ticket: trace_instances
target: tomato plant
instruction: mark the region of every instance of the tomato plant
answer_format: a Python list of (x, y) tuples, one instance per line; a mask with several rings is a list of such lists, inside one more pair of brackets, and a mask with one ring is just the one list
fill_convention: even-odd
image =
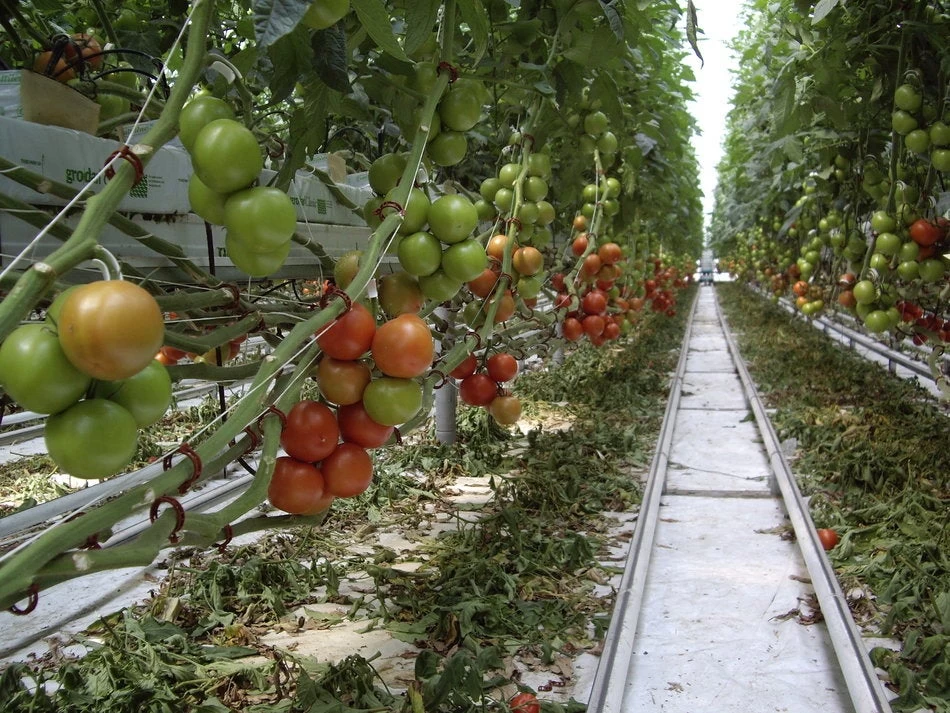
[(289, 456), (305, 462), (319, 462), (336, 448), (340, 435), (336, 414), (324, 404), (311, 400), (302, 400), (293, 406), (286, 416), (286, 422), (281, 431), (281, 445)]
[(164, 341), (164, 320), (160, 308), (150, 293), (135, 284), (121, 280), (92, 282), (78, 287), (69, 293), (63, 303), (58, 322), (59, 341), (67, 358), (78, 369), (95, 378), (112, 381), (130, 377), (149, 365)]
[(324, 29), (333, 25), (343, 18), (349, 12), (350, 6), (350, 0), (314, 0), (301, 21), (304, 24), (314, 29)]

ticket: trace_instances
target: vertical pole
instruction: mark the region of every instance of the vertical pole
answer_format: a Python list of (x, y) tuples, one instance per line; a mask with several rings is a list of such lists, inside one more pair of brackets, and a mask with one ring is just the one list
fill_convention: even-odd
[[(435, 391), (435, 411), (436, 437), (439, 442), (445, 444), (452, 444), (456, 442), (457, 434), (456, 414), (457, 410), (457, 391), (453, 382), (447, 379), (445, 383)], [(436, 309), (436, 316), (447, 323), (446, 333), (450, 332), (455, 320), (455, 314), (442, 306)], [(440, 351), (449, 349), (448, 345), (442, 345)]]

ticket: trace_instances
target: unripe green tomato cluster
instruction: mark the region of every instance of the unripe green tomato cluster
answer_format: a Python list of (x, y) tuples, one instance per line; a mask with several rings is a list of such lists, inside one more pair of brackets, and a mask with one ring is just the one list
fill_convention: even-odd
[(263, 168), (263, 154), (253, 133), (236, 120), (230, 105), (218, 98), (202, 93), (189, 101), (182, 110), (179, 120), (179, 135), (191, 158), (194, 172), (189, 182), (189, 199), (194, 212), (209, 223), (225, 226), (227, 254), (237, 268), (254, 277), (266, 277), (282, 266), (289, 253), (297, 219), (296, 209), (288, 195), (279, 189), (263, 186), (252, 186)]

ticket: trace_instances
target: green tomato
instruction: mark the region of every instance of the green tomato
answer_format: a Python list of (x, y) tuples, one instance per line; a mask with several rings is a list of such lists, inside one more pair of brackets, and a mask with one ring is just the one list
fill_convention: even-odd
[(920, 250), (920, 246), (912, 240), (903, 243), (898, 253), (898, 257), (900, 261), (916, 261), (919, 255)]
[(612, 154), (617, 150), (619, 143), (615, 134), (610, 131), (606, 131), (597, 139), (596, 146), (599, 151), (604, 154)]
[(454, 166), (463, 160), (467, 152), (468, 142), (464, 133), (459, 131), (444, 130), (434, 139), (428, 143), (427, 150), (429, 157), (436, 165), (444, 167)]
[(407, 273), (417, 276), (431, 275), (440, 267), (442, 260), (442, 246), (439, 240), (430, 233), (421, 231), (404, 237), (400, 242), (397, 249), (397, 253), (400, 264)]
[(517, 217), (525, 228), (536, 223), (539, 217), (539, 209), (537, 204), (533, 202), (526, 202), (521, 204), (517, 213)]
[(904, 138), (904, 143), (906, 148), (911, 151), (918, 154), (925, 154), (928, 150), (930, 146), (930, 141), (928, 132), (922, 129), (916, 129), (906, 134)]
[(410, 379), (383, 377), (372, 380), (366, 387), (363, 393), (363, 406), (372, 420), (384, 426), (398, 426), (408, 421), (420, 411), (422, 404), (422, 388), (420, 384)]
[(896, 234), (889, 232), (883, 232), (878, 235), (875, 242), (875, 248), (878, 253), (887, 256), (893, 256), (897, 254), (901, 247), (902, 243), (901, 238)]
[(240, 123), (230, 119), (216, 119), (203, 127), (195, 138), (191, 152), (194, 171), (208, 188), (221, 193), (231, 193), (246, 187), (257, 178), (263, 167), (263, 155), (254, 134)]
[(303, 24), (314, 29), (325, 29), (335, 24), (347, 14), (350, 8), (350, 0), (315, 0), (303, 17), (301, 21)]
[(496, 207), (501, 211), (508, 211), (512, 208), (514, 200), (514, 192), (508, 188), (500, 188), (495, 195), (494, 202)]
[(587, 114), (584, 118), (584, 129), (587, 134), (596, 137), (601, 135), (607, 130), (608, 124), (608, 117), (601, 110)]
[(550, 155), (543, 153), (531, 153), (528, 158), (528, 175), (543, 178), (548, 178), (551, 174), (551, 164)]
[(133, 417), (139, 428), (146, 427), (160, 420), (167, 410), (172, 400), (172, 382), (164, 365), (154, 359), (148, 366), (133, 376), (121, 381), (99, 381), (94, 385), (93, 397), (107, 399), (125, 407)]
[(225, 205), (225, 224), (229, 235), (239, 238), (249, 250), (259, 253), (271, 253), (281, 248), (291, 240), (296, 228), (296, 210), (289, 196), (278, 188), (263, 186), (257, 186), (237, 192), (227, 198)]
[(48, 323), (22, 325), (11, 332), (0, 346), (0, 383), (8, 395), (26, 410), (47, 414), (60, 412), (75, 403), (85, 394), (93, 379), (72, 365), (63, 351), (55, 331)]
[[(179, 138), (186, 149), (191, 152), (196, 138), (200, 131), (208, 124), (217, 119), (235, 119), (235, 113), (228, 103), (209, 94), (199, 94), (188, 102), (182, 109), (179, 116)], [(135, 73), (123, 72), (131, 76), (135, 77)], [(114, 76), (119, 77), (118, 73)]]
[(911, 84), (904, 83), (896, 88), (894, 98), (895, 105), (900, 109), (911, 113), (915, 112), (921, 107), (922, 101), (922, 97), (919, 91)]
[(467, 131), (474, 127), (481, 115), (482, 107), (480, 89), (476, 82), (469, 80), (459, 80), (453, 84), (439, 102), (438, 111), (443, 125), (452, 131), (461, 132)]
[(114, 118), (130, 111), (130, 102), (125, 98), (111, 94), (101, 93), (101, 92), (96, 95), (96, 101), (100, 106), (99, 122)]
[(228, 198), (228, 194), (222, 194), (210, 189), (193, 173), (189, 179), (188, 190), (189, 203), (193, 212), (209, 223), (217, 225), (224, 225), (226, 217), (225, 204)]
[(852, 291), (858, 304), (870, 304), (877, 300), (878, 296), (878, 290), (872, 281), (868, 280), (859, 280), (854, 286)]
[(936, 121), (929, 127), (929, 135), (930, 141), (934, 146), (939, 147), (950, 145), (950, 126), (942, 121)]
[(536, 298), (540, 293), (543, 282), (543, 276), (539, 274), (532, 276), (523, 276), (518, 279), (517, 286), (518, 292), (522, 298), (526, 300)]
[(264, 253), (256, 251), (246, 244), (239, 236), (226, 231), (225, 245), (228, 256), (236, 268), (253, 277), (267, 277), (277, 271), (285, 262), (290, 252), (292, 241), (288, 241), (282, 246), (271, 252)]
[(122, 406), (110, 400), (97, 398), (80, 401), (62, 412), (50, 416), (45, 425), (44, 438), (49, 455), (63, 471), (77, 478), (100, 479), (112, 475), (124, 468), (130, 463), (135, 453), (137, 444), (137, 427), (133, 415)]
[(890, 232), (894, 232), (897, 227), (896, 219), (885, 211), (876, 211), (872, 214), (871, 221), (871, 226), (874, 231), (878, 233)]
[(512, 188), (521, 170), (521, 165), (517, 163), (506, 163), (499, 169), (498, 178), (501, 187)]
[(548, 225), (555, 220), (556, 214), (554, 206), (549, 202), (545, 200), (537, 201), (538, 215), (537, 224), (544, 226)]
[(469, 238), (449, 246), (442, 257), (442, 269), (448, 277), (461, 283), (471, 281), (480, 275), (488, 266), (488, 258), (484, 247), (476, 240)]
[(919, 263), (919, 271), (922, 281), (926, 283), (931, 283), (939, 281), (945, 275), (946, 267), (943, 261), (937, 258), (931, 258)]
[(461, 289), (463, 283), (448, 276), (443, 270), (439, 269), (433, 273), (419, 278), (419, 284), (423, 294), (428, 299), (439, 303), (445, 302), (453, 298)]
[(490, 202), (494, 202), (497, 191), (503, 187), (502, 183), (499, 178), (492, 176), (483, 180), (479, 189), (479, 193), (484, 200)]
[(889, 269), (890, 262), (888, 257), (878, 252), (873, 253), (869, 261), (869, 266), (877, 271), (882, 272)]
[(497, 211), (494, 205), (490, 202), (483, 199), (479, 199), (474, 204), (479, 221), (489, 221), (494, 219), (497, 215)]
[(864, 325), (871, 333), (881, 333), (886, 331), (891, 328), (891, 319), (885, 310), (873, 310), (864, 317)]
[(901, 278), (906, 281), (911, 281), (919, 277), (919, 263), (915, 260), (911, 259), (899, 263), (897, 270), (898, 273)]
[(416, 63), (413, 72), (408, 81), (408, 86), (417, 91), (428, 95), (434, 87), (438, 77), (438, 71), (436, 62), (425, 61)]
[(935, 170), (945, 173), (950, 172), (950, 149), (935, 149), (931, 155), (931, 164)]
[(467, 197), (457, 194), (446, 194), (432, 203), (428, 211), (428, 221), (430, 230), (441, 242), (449, 244), (458, 243), (468, 238), (476, 228), (478, 223), (478, 214), (476, 208)]
[(905, 135), (918, 128), (918, 121), (910, 114), (903, 110), (895, 110), (892, 115), (892, 129), (897, 133), (901, 135)]
[(407, 160), (404, 154), (391, 153), (382, 155), (371, 164), (368, 173), (368, 178), (371, 188), (379, 195), (384, 195), (396, 187), (406, 167)]
[[(420, 231), (425, 226), (430, 208), (430, 202), (425, 192), (417, 188), (411, 188), (408, 199), (404, 207), (403, 221), (398, 230), (399, 235), (409, 235)], [(399, 191), (398, 186), (385, 195), (384, 202), (398, 203), (395, 196)], [(395, 209), (387, 207), (383, 211), (384, 218)]]

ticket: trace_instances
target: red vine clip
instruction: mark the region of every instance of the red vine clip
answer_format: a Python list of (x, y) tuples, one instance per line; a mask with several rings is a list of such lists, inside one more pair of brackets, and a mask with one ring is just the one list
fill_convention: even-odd
[(385, 208), (395, 208), (401, 216), (405, 216), (405, 210), (402, 205), (395, 201), (383, 201), (374, 211), (374, 215), (381, 219), (384, 218), (383, 212)]
[(243, 455), (248, 455), (257, 449), (261, 443), (259, 434), (249, 426), (244, 428), (244, 433), (249, 437), (250, 441), (248, 448), (245, 450)]
[(220, 543), (215, 544), (219, 552), (223, 554), (227, 546), (233, 538), (233, 529), (231, 524), (226, 524), (223, 529), (225, 535), (225, 539)]
[(287, 420), (286, 414), (272, 404), (261, 414), (257, 420), (258, 429), (259, 427), (260, 429), (262, 420), (269, 414), (276, 414), (280, 420), (282, 428), (286, 426)]
[(38, 586), (34, 583), (29, 586), (28, 591), (28, 602), (25, 608), (21, 609), (14, 604), (9, 607), (10, 612), (16, 615), (27, 615), (34, 611), (38, 603)]
[(169, 541), (173, 544), (177, 543), (180, 539), (177, 533), (181, 530), (184, 525), (185, 519), (185, 512), (183, 507), (178, 500), (170, 496), (162, 496), (153, 501), (151, 506), (149, 515), (151, 524), (155, 522), (158, 516), (158, 510), (160, 503), (167, 503), (175, 510), (176, 516), (176, 523), (174, 528), (168, 537)]
[(219, 286), (231, 292), (233, 298), (231, 303), (222, 307), (225, 309), (233, 309), (240, 306), (241, 294), (240, 288), (236, 285), (232, 283), (224, 283)]
[(429, 373), (436, 374), (440, 377), (440, 381), (432, 388), (439, 389), (443, 387), (448, 381), (448, 377), (445, 373), (440, 370), (436, 369), (431, 369)]
[(88, 536), (85, 542), (80, 549), (87, 549), (98, 550), (102, 548), (100, 543), (98, 541), (98, 535), (99, 534), (95, 533), (89, 536)]
[(476, 343), (472, 349), (472, 351), (477, 351), (481, 346), (481, 338), (479, 333), (475, 331), (469, 331), (466, 335), (466, 337), (470, 336), (474, 336), (476, 340)]
[(393, 432), (395, 439), (395, 443), (400, 446), (403, 444), (402, 438), (399, 429), (394, 427)]
[(345, 311), (349, 311), (352, 307), (352, 302), (350, 296), (344, 291), (332, 284), (327, 284), (320, 301), (320, 307), (325, 308), (332, 297), (337, 297), (343, 300), (345, 305)]
[(457, 81), (459, 77), (459, 69), (447, 61), (441, 61), (437, 67), (437, 72), (448, 71), (450, 76), (449, 83), (451, 84)]
[(532, 149), (536, 142), (535, 138), (532, 134), (526, 133), (522, 133), (522, 142), (530, 141)]
[[(133, 185), (138, 184), (144, 176), (144, 167), (141, 160), (135, 153), (131, 151), (130, 147), (126, 144), (110, 154), (107, 159), (105, 164), (111, 164), (112, 160), (117, 156), (129, 162), (133, 167), (135, 171), (135, 178)], [(106, 178), (110, 179), (115, 175), (115, 171), (112, 165), (108, 165), (105, 171)]]
[(505, 222), (506, 229), (510, 227), (513, 223), (516, 225), (519, 231), (522, 231), (523, 225), (519, 218), (514, 218), (507, 219)]
[(187, 443), (183, 442), (173, 453), (166, 454), (163, 460), (163, 469), (166, 471), (172, 467), (172, 457), (175, 452), (181, 453), (186, 456), (192, 461), (193, 469), (192, 476), (179, 487), (179, 494), (183, 494), (201, 477), (203, 465), (200, 456)]

